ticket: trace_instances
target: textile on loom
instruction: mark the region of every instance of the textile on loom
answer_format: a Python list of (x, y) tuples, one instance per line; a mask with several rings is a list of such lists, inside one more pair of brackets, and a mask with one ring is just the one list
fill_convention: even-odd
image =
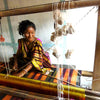
[[(79, 86), (80, 84), (80, 77), (81, 71), (79, 70), (77, 70), (65, 68), (61, 69), (63, 68), (59, 68), (58, 72), (56, 69), (57, 68), (52, 68), (53, 72), (49, 73), (49, 75), (54, 77), (57, 78), (58, 73), (60, 73), (60, 77), (64, 76), (63, 77), (63, 80), (68, 82), (74, 85), (75, 85)], [(29, 73), (24, 76), (25, 77), (36, 80), (39, 80), (47, 82), (57, 83), (57, 80), (52, 78), (48, 76), (43, 75), (40, 73), (35, 72), (31, 71)], [(5, 95), (0, 96), (1, 97), (3, 98), (0, 100), (16, 100), (14, 99), (19, 100), (23, 100), (21, 98), (8, 95), (5, 94)], [(1, 63), (0, 62), (1, 66), (5, 65), (3, 64), (5, 63)], [(67, 85), (67, 83), (63, 82), (64, 85)], [(9, 99), (4, 99), (8, 97), (9, 97)], [(0, 71), (2, 68), (2, 67), (1, 68), (0, 66)], [(76, 95), (81, 95), (79, 94), (78, 94)]]
[[(48, 76), (43, 75), (44, 74), (38, 73), (36, 70), (36, 72), (31, 70), (31, 71), (24, 76), (24, 77), (32, 79), (44, 81), (57, 83), (57, 80), (51, 77), (48, 77), (51, 76), (52, 76), (56, 78), (58, 77), (58, 74), (60, 74), (60, 78), (63, 77), (63, 80), (68, 82), (74, 85), (75, 85), (79, 86), (80, 84), (80, 80), (81, 70), (77, 70), (65, 68), (59, 68), (59, 70), (56, 70), (56, 68), (52, 68), (53, 72), (50, 72), (48, 75)], [(0, 72), (3, 73), (5, 69), (1, 67), (5, 66), (4, 65), (4, 63), (3, 62), (0, 62)], [(65, 83), (65, 85), (68, 83), (63, 82), (64, 85)]]

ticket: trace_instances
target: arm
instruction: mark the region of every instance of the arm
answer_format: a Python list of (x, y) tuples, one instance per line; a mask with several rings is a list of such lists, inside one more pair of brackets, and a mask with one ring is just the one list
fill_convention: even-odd
[(14, 63), (13, 70), (15, 70), (19, 67), (18, 66), (16, 55), (14, 57)]
[(33, 64), (30, 64), (28, 65), (20, 72), (16, 74), (14, 74), (15, 76), (22, 77), (30, 70), (31, 70), (33, 66), (31, 65)]

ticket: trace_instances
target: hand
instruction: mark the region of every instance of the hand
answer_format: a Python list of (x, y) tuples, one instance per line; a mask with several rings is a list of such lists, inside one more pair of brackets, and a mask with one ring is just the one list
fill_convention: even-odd
[(15, 71), (19, 70), (18, 69), (18, 68), (17, 64), (14, 64), (13, 69)]

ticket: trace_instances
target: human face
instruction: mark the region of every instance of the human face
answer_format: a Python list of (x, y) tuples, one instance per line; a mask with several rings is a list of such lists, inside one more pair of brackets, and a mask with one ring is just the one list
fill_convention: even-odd
[(26, 31), (24, 33), (25, 38), (30, 42), (34, 41), (35, 37), (35, 31), (33, 27), (28, 27)]

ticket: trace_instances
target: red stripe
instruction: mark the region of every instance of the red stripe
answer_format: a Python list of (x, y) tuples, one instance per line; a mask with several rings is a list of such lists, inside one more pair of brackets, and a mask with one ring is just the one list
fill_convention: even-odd
[(37, 73), (34, 78), (35, 79), (37, 80), (41, 74), (39, 73)]
[[(58, 75), (60, 78), (63, 70), (61, 69), (63, 68), (59, 68), (59, 69), (55, 77), (56, 78), (58, 78)], [(57, 83), (57, 79), (53, 79), (55, 80), (52, 82)]]
[[(71, 69), (67, 69), (63, 78), (64, 81), (66, 81), (67, 81), (69, 76), (70, 70)], [(63, 84), (65, 84), (67, 83), (63, 82)]]
[(12, 97), (13, 96), (7, 95), (1, 100), (10, 100)]
[(73, 72), (71, 78), (71, 84), (76, 85), (77, 78), (78, 70), (73, 70)]
[(47, 77), (48, 76), (42, 75), (41, 79), (39, 80), (45, 81)]
[(26, 77), (28, 78), (30, 78), (36, 73), (32, 72)]

